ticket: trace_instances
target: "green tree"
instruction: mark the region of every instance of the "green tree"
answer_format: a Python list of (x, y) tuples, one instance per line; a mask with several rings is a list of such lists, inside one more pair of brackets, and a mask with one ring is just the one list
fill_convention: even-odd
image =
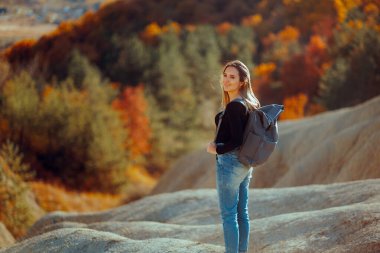
[(9, 80), (5, 83), (2, 91), (3, 95), (3, 112), (10, 125), (11, 133), (10, 139), (18, 143), (22, 146), (25, 142), (25, 138), (28, 134), (28, 129), (33, 128), (38, 122), (36, 117), (39, 113), (39, 95), (35, 86), (35, 82), (27, 72), (23, 71), (17, 76)]
[(353, 106), (380, 94), (380, 34), (376, 31), (365, 26), (361, 29), (352, 28), (347, 25), (343, 25), (341, 31), (336, 31), (334, 37), (335, 43), (330, 52), (331, 58), (335, 60), (331, 66), (322, 77), (320, 83), (320, 97), (316, 99), (330, 109), (335, 109), (347, 106)]
[(245, 63), (249, 69), (253, 67), (253, 55), (256, 49), (255, 40), (255, 36), (254, 32), (251, 27), (237, 26), (233, 26), (229, 32), (225, 35), (219, 36), (219, 45), (222, 51), (222, 62), (238, 59)]
[(202, 101), (206, 99), (214, 98), (217, 92), (219, 92), (219, 73), (221, 69), (220, 60), (221, 55), (217, 40), (217, 35), (215, 29), (211, 26), (207, 25), (197, 26), (195, 31), (187, 33), (184, 39), (184, 48), (183, 52), (187, 68), (187, 72), (191, 79), (194, 87), (194, 91), (197, 96), (196, 97), (198, 101)]
[(26, 231), (37, 219), (43, 215), (42, 211), (33, 201), (31, 197), (33, 195), (28, 186), (23, 180), (23, 178), (29, 179), (32, 172), (29, 166), (23, 162), (23, 156), (19, 149), (19, 147), (10, 141), (2, 145), (0, 149), (0, 219), (7, 227), (16, 238), (20, 238)]
[(210, 120), (210, 116), (214, 114), (220, 104), (220, 100), (221, 88), (219, 84), (222, 65), (220, 64), (221, 52), (218, 44), (217, 35), (215, 28), (209, 25), (199, 25), (193, 32), (188, 32), (184, 38), (183, 52), (187, 67), (187, 73), (192, 80), (194, 92), (197, 103), (197, 115), (195, 116), (194, 123), (196, 126), (194, 130), (194, 138), (203, 141), (208, 138), (204, 136), (212, 132), (214, 125), (213, 120)]
[(196, 114), (196, 101), (191, 80), (187, 73), (187, 68), (185, 60), (181, 51), (181, 42), (173, 30), (161, 35), (157, 55), (157, 61), (153, 70), (153, 75), (157, 76), (147, 84), (147, 93), (154, 97), (155, 103), (159, 107), (155, 109), (155, 119), (151, 119), (152, 124), (154, 146), (161, 148), (168, 159), (174, 159), (187, 150), (192, 141), (191, 136), (191, 130), (194, 125), (194, 118)]
[(11, 131), (9, 139), (17, 144), (28, 153), (28, 157), (33, 157), (34, 162), (62, 179), (68, 186), (81, 189), (114, 192), (120, 191), (126, 183), (125, 171), (128, 166), (128, 152), (125, 148), (125, 144), (128, 134), (121, 121), (118, 113), (112, 108), (111, 103), (117, 93), (102, 79), (98, 70), (90, 64), (88, 60), (80, 54), (76, 54), (73, 61), (75, 65), (70, 72), (72, 76), (58, 85), (46, 85), (41, 94), (37, 91), (34, 80), (25, 72), (6, 82), (2, 90), (4, 98), (3, 105), (5, 119), (9, 122)]
[[(125, 177), (125, 173), (128, 163), (128, 152), (125, 150), (124, 145), (128, 136), (126, 129), (123, 128), (123, 125), (118, 114), (110, 105), (116, 94), (114, 90), (102, 79), (99, 71), (84, 58), (79, 72), (85, 73), (81, 85), (88, 95), (85, 98), (84, 104), (87, 112), (89, 122), (87, 122), (85, 131), (88, 133), (83, 136), (90, 136), (87, 143), (85, 167), (85, 174), (88, 178), (87, 183), (89, 188), (96, 187), (100, 190), (114, 192), (120, 191), (126, 182)], [(75, 120), (81, 120), (80, 117)]]
[(137, 35), (133, 35), (127, 38), (122, 37), (115, 35), (112, 38), (112, 42), (114, 46), (114, 56), (110, 56), (114, 60), (107, 67), (107, 71), (109, 75), (112, 80), (116, 80), (122, 83), (126, 84), (126, 83), (134, 85), (142, 81), (143, 79), (143, 74), (145, 70), (149, 66), (151, 54), (150, 51), (152, 49), (147, 46), (139, 39)]

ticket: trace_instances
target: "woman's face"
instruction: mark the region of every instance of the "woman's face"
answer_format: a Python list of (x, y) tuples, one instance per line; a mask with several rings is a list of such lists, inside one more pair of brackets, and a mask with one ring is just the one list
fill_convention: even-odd
[(228, 66), (224, 71), (222, 80), (223, 86), (224, 91), (229, 92), (233, 92), (238, 91), (241, 85), (241, 83), (239, 79), (239, 74), (238, 69), (232, 66)]

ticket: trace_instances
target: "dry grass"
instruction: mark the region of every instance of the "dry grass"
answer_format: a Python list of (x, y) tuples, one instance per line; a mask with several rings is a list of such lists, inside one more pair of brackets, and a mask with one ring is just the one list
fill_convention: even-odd
[(126, 191), (126, 195), (123, 201), (123, 204), (130, 202), (143, 197), (151, 192), (152, 189), (154, 188), (158, 181), (158, 179), (154, 178), (148, 174), (144, 168), (136, 166), (132, 166), (127, 170), (126, 175), (127, 178), (130, 183), (126, 188), (125, 193)]
[(66, 211), (75, 211), (80, 212), (91, 211), (95, 211), (107, 209), (117, 206), (120, 204), (123, 197), (120, 195), (115, 195), (100, 193), (82, 192), (70, 191), (62, 187), (63, 186), (54, 185), (44, 182), (31, 182), (29, 184), (36, 198), (38, 205), (42, 207), (47, 212), (59, 210)]
[(127, 178), (130, 183), (126, 189), (124, 194), (112, 194), (89, 192), (82, 192), (69, 190), (60, 185), (44, 182), (30, 182), (29, 184), (36, 198), (37, 204), (47, 212), (59, 210), (64, 211), (72, 211), (81, 212), (105, 210), (119, 206), (140, 198), (149, 193), (151, 189), (155, 186), (156, 180), (149, 176), (144, 169), (137, 167), (131, 167), (126, 174)]

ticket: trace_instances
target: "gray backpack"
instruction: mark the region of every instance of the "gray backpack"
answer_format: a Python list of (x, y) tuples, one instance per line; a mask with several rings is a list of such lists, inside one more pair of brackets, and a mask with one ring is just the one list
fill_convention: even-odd
[[(267, 160), (274, 150), (278, 140), (278, 129), (277, 120), (281, 112), (284, 111), (284, 106), (277, 104), (270, 104), (248, 112), (249, 116), (244, 132), (243, 139), (243, 143), (239, 149), (238, 156), (239, 161), (248, 167), (261, 165)], [(242, 99), (238, 101), (244, 103)]]
[[(238, 158), (241, 163), (248, 167), (257, 166), (262, 164), (269, 158), (278, 142), (278, 132), (277, 119), (281, 112), (284, 111), (284, 106), (277, 104), (270, 104), (248, 112), (249, 116), (245, 128), (243, 138), (243, 142), (241, 146), (238, 150)], [(237, 100), (246, 106), (243, 99), (238, 98)], [(220, 124), (218, 124), (218, 131)], [(221, 116), (219, 122), (221, 122)]]

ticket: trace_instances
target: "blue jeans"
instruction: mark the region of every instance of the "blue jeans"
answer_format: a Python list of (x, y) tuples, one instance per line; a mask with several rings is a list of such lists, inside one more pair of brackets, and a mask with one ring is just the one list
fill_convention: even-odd
[(248, 248), (250, 228), (248, 208), (248, 201), (249, 185), (252, 174), (253, 167), (247, 169), (244, 165), (240, 163), (237, 157), (236, 151), (232, 151), (224, 154), (216, 155), (216, 184), (218, 196), (220, 212), (220, 216), (223, 222), (223, 228), (226, 253), (247, 252)]

